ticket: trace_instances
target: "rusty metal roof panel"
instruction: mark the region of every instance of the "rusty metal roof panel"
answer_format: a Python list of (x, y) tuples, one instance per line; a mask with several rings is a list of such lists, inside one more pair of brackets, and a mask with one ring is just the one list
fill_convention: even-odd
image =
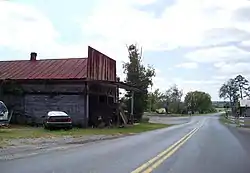
[(9, 79), (82, 79), (87, 77), (87, 58), (71, 58), (69, 59), (48, 59), (32, 61), (28, 60), (10, 61), (0, 61), (0, 80)]

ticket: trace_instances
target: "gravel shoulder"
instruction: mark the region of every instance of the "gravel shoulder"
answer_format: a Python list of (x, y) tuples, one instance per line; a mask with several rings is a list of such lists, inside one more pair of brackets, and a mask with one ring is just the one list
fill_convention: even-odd
[(64, 150), (66, 149), (75, 148), (84, 144), (106, 140), (109, 140), (123, 137), (128, 136), (133, 134), (117, 134), (115, 135), (92, 135), (80, 137), (75, 138), (71, 136), (57, 137), (49, 138), (51, 139), (45, 138), (39, 138), (31, 139), (33, 138), (25, 139), (17, 139), (11, 140), (12, 145), (0, 149), (0, 160), (8, 160), (20, 158), (32, 155), (40, 154), (45, 153), (52, 151)]
[(6, 160), (7, 159), (19, 158), (26, 155), (42, 153), (53, 150), (58, 150), (76, 147), (83, 144), (105, 140), (115, 139), (136, 134), (143, 132), (159, 129), (169, 127), (169, 125), (165, 124), (146, 123), (142, 123), (133, 126), (129, 126), (124, 128), (96, 129), (74, 129), (67, 131), (63, 130), (51, 131), (45, 130), (41, 128), (23, 127), (18, 127), (6, 129), (0, 129), (0, 140), (2, 145), (0, 145), (0, 160), (2, 159)]

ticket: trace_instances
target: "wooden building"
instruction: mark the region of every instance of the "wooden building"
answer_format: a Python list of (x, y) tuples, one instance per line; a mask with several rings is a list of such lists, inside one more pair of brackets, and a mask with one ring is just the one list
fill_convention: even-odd
[(64, 111), (69, 114), (72, 118), (74, 125), (84, 127), (92, 125), (99, 115), (100, 116), (107, 120), (112, 113), (114, 104), (118, 102), (118, 87), (128, 90), (132, 90), (136, 91), (137, 89), (117, 80), (116, 71), (116, 61), (96, 50), (88, 46), (88, 58), (54, 59), (37, 59), (37, 54), (33, 52), (30, 56), (30, 60), (26, 60), (0, 61), (0, 100), (2, 100), (6, 103), (8, 107), (14, 111), (13, 121), (17, 123), (23, 123), (32, 122), (39, 125), (43, 119), (41, 117), (49, 111), (56, 110)]

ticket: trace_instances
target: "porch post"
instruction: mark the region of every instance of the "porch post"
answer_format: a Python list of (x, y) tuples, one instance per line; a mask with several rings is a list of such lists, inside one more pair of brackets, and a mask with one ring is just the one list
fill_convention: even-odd
[[(3, 85), (3, 81), (0, 81), (0, 98), (4, 97), (3, 96), (3, 88), (2, 90)], [(2, 99), (2, 101), (3, 101), (3, 100)]]
[(134, 122), (134, 91), (132, 91), (131, 94), (131, 115), (132, 125)]
[(88, 127), (89, 115), (89, 87), (86, 81), (85, 85), (85, 89), (86, 93), (85, 91), (86, 97), (86, 103), (85, 114), (86, 112), (85, 118), (86, 116), (85, 123), (85, 127)]

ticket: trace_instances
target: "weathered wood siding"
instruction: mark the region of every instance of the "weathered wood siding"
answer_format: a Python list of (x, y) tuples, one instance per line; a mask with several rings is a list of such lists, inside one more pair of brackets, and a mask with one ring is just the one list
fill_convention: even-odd
[(91, 47), (88, 47), (88, 59), (87, 70), (88, 74), (87, 75), (88, 79), (95, 80), (103, 80), (112, 81), (116, 81), (116, 61), (112, 59), (100, 52), (96, 50)]
[(85, 113), (85, 98), (84, 89), (85, 85), (84, 83), (80, 84), (46, 84), (40, 83), (42, 84), (21, 84), (23, 91), (24, 89), (24, 94), (20, 96), (9, 94), (3, 94), (2, 100), (4, 101), (10, 110), (14, 110), (13, 123), (30, 123), (30, 121), (37, 123), (43, 122), (41, 116), (46, 115), (48, 111), (58, 110), (63, 111), (69, 114), (72, 118), (74, 125), (83, 126), (85, 125), (86, 118)]
[(41, 83), (39, 84), (23, 84), (21, 85), (25, 92), (27, 92), (32, 93), (32, 92), (36, 93), (43, 92), (47, 93), (51, 92), (64, 93), (80, 93), (84, 92), (85, 86), (85, 84), (84, 83), (80, 84), (46, 84)]
[(50, 111), (57, 111), (55, 110), (63, 111), (70, 115), (72, 119), (74, 125), (80, 126), (84, 126), (85, 124), (86, 119), (85, 112), (85, 99), (84, 95), (54, 95), (56, 96), (46, 95), (42, 94), (42, 95), (29, 94), (25, 96), (25, 113), (35, 118), (36, 122), (41, 123), (42, 119), (41, 117), (46, 114)]

